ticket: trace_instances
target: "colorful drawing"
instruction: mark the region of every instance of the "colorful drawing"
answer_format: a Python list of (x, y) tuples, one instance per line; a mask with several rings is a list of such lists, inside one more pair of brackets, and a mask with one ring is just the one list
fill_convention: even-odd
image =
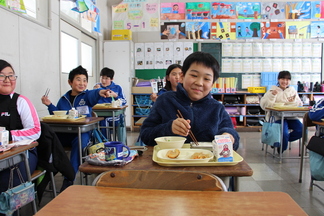
[(197, 2), (193, 3), (186, 3), (186, 19), (210, 19), (210, 3), (208, 2)]
[(321, 2), (319, 1), (311, 1), (311, 19), (319, 19), (321, 16)]
[(314, 38), (324, 38), (324, 22), (318, 21), (314, 21), (312, 22), (311, 22), (310, 26), (311, 32), (311, 36), (312, 40)]
[(233, 2), (211, 2), (211, 18), (214, 19), (237, 19), (236, 4)]
[(183, 2), (178, 2), (174, 3), (161, 3), (160, 5), (161, 11), (160, 16), (160, 20), (181, 20), (185, 19), (185, 3)]
[(309, 21), (295, 21), (290, 22), (286, 22), (286, 39), (306, 39), (310, 38), (311, 34), (311, 22)]
[(8, 7), (12, 10), (13, 10), (17, 12), (24, 13), (26, 13), (26, 9), (23, 1), (17, 0), (9, 0), (7, 1)]
[(260, 2), (239, 2), (237, 3), (236, 4), (236, 10), (238, 15), (238, 19), (260, 19), (261, 17), (261, 6)]
[(184, 22), (166, 22), (162, 25), (161, 26), (161, 39), (186, 39), (185, 29), (186, 25)]
[(264, 19), (285, 19), (286, 17), (286, 12), (285, 14), (286, 8), (286, 2), (262, 2), (261, 5), (261, 18)]
[(286, 32), (285, 29), (285, 22), (261, 22), (261, 31), (262, 33), (261, 38), (264, 39), (285, 39)]
[(311, 17), (311, 5), (310, 1), (302, 1), (300, 2), (287, 2), (286, 4), (287, 8), (286, 13), (286, 18), (289, 19), (310, 19)]
[(321, 1), (320, 6), (321, 15), (320, 18), (324, 18), (324, 1)]
[(210, 22), (186, 22), (186, 34), (188, 39), (209, 39), (210, 37)]
[(236, 25), (236, 38), (239, 39), (256, 38), (260, 38), (260, 23), (258, 22), (237, 22)]
[(211, 24), (210, 37), (211, 39), (218, 40), (225, 40), (223, 39), (230, 40), (235, 40), (236, 38), (236, 33), (235, 22), (212, 22)]

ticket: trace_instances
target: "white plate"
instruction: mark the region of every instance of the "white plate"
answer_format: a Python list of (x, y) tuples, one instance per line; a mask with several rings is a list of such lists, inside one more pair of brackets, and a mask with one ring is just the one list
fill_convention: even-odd
[(193, 148), (204, 148), (204, 149), (208, 148), (212, 148), (213, 147), (212, 142), (199, 142), (198, 141), (199, 145), (194, 144), (194, 142), (191, 142), (190, 144), (192, 149)]
[[(173, 162), (207, 162), (214, 157), (213, 153), (211, 151), (203, 149), (179, 149), (180, 153), (178, 157), (173, 159), (166, 156), (167, 152), (170, 150), (175, 150), (173, 149), (163, 149), (157, 152), (157, 156), (160, 161), (164, 161), (168, 162), (172, 161)], [(191, 159), (191, 156), (195, 153), (199, 153), (208, 154), (209, 157), (204, 159)]]

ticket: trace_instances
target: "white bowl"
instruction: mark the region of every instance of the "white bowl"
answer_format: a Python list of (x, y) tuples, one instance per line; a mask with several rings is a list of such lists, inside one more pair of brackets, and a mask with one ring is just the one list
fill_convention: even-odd
[(175, 136), (165, 136), (163, 137), (158, 137), (154, 139), (157, 144), (158, 145), (160, 149), (169, 149), (182, 148), (183, 145), (186, 140), (186, 138), (185, 137)]
[(54, 115), (58, 117), (61, 117), (66, 116), (67, 112), (68, 111), (53, 111)]

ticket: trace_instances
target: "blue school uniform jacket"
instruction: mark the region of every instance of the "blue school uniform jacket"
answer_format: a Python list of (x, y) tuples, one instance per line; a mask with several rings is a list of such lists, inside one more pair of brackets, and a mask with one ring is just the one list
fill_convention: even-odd
[[(123, 92), (123, 90), (121, 86), (116, 84), (112, 81), (110, 85), (105, 87), (102, 86), (101, 83), (97, 83), (101, 86), (99, 87), (103, 89), (108, 89), (117, 93), (118, 97), (113, 99), (117, 100), (120, 99), (121, 99), (122, 103), (122, 105), (125, 105), (127, 103), (126, 98)], [(107, 97), (107, 98), (102, 97), (99, 101), (98, 103), (110, 103), (112, 102), (112, 98), (111, 97)]]
[[(233, 147), (234, 150), (237, 150), (239, 145), (239, 136), (237, 132), (234, 128), (230, 117), (226, 111), (223, 105), (216, 100), (212, 98), (210, 94), (203, 98), (197, 101), (191, 101), (183, 87), (182, 84), (178, 84), (176, 92), (172, 91), (169, 91), (159, 96), (151, 109), (150, 114), (143, 123), (140, 134), (141, 140), (146, 144), (151, 146), (156, 145), (154, 138), (162, 136), (174, 136), (171, 126), (173, 121), (177, 118), (177, 111), (179, 109), (185, 119), (190, 119), (191, 130), (199, 142), (210, 142), (214, 139), (214, 135), (220, 135), (226, 132), (231, 134), (235, 140)], [(185, 143), (188, 143), (192, 141), (189, 135)]]
[(321, 119), (324, 119), (324, 99), (320, 99), (310, 110), (308, 116), (309, 114), (309, 118), (314, 121), (319, 121), (320, 123)]
[(98, 88), (100, 89), (90, 90), (86, 90), (80, 93), (75, 97), (74, 102), (72, 105), (70, 102), (70, 94), (72, 90), (69, 91), (62, 96), (59, 100), (56, 107), (52, 104), (51, 103), (48, 107), (50, 114), (53, 114), (53, 111), (58, 110), (69, 110), (73, 107), (75, 107), (79, 112), (79, 114), (86, 115), (87, 117), (91, 117), (92, 109), (93, 106), (97, 104), (101, 97), (98, 92), (103, 89)]

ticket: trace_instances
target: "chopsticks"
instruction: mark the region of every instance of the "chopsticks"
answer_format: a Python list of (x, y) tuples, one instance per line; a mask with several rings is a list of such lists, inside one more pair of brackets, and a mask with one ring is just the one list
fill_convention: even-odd
[(50, 91), (50, 89), (48, 87), (45, 92), (44, 96), (47, 97)]
[[(199, 144), (197, 140), (191, 130), (189, 130), (189, 135), (193, 141), (196, 146), (200, 145)], [(177, 110), (178, 114), (177, 115), (178, 118), (183, 118), (183, 116), (180, 111), (181, 110)]]

